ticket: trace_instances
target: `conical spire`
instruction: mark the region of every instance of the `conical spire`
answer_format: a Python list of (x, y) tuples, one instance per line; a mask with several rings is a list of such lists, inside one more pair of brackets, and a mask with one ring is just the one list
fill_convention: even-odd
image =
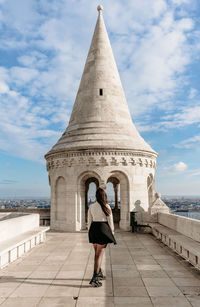
[(64, 134), (53, 147), (51, 151), (86, 149), (94, 148), (98, 149), (102, 148), (144, 151), (155, 153), (149, 145), (145, 142), (136, 129), (132, 121), (124, 93), (117, 68), (110, 43), (102, 15), (103, 6), (98, 6), (98, 18), (87, 58), (84, 70), (74, 105), (69, 124)]

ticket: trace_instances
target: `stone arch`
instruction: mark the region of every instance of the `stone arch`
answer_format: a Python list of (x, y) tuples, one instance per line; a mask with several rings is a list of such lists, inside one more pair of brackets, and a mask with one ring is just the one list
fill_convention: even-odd
[(62, 221), (66, 220), (66, 182), (64, 177), (63, 176), (59, 176), (56, 180), (55, 185), (55, 197), (56, 203), (55, 201), (56, 207), (56, 211), (55, 209), (56, 215), (55, 217), (57, 221)]
[(82, 229), (86, 229), (87, 211), (87, 194), (90, 182), (94, 182), (98, 188), (99, 184), (100, 186), (101, 179), (100, 175), (96, 172), (92, 171), (85, 171), (78, 176), (78, 180), (77, 184), (78, 186), (77, 199), (77, 221), (79, 224), (80, 231)]
[(129, 178), (127, 174), (124, 172), (118, 170), (114, 170), (112, 171), (111, 171), (107, 179), (107, 182), (109, 182), (110, 178), (115, 178), (119, 181), (115, 181), (120, 185), (120, 213), (119, 226), (121, 229), (128, 230), (130, 229), (130, 216), (129, 218), (130, 212), (130, 198), (129, 194), (130, 190)]
[(90, 183), (94, 183), (96, 186), (96, 190), (99, 186), (99, 182), (98, 179), (94, 177), (92, 177), (88, 178), (85, 182), (85, 221), (87, 224), (87, 220), (88, 206), (88, 195), (89, 187)]
[(150, 173), (147, 178), (147, 182), (148, 198), (148, 206), (150, 209), (153, 203), (154, 189), (154, 178), (152, 173)]

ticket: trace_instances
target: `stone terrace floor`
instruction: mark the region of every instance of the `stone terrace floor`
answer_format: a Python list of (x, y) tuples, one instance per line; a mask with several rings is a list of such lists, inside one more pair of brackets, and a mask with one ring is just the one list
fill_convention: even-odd
[(112, 245), (107, 248), (102, 268), (107, 276), (101, 288), (91, 288), (89, 283), (93, 270), (93, 258), (94, 254), (92, 246), (88, 242), (87, 233), (57, 233), (49, 232), (45, 243), (40, 245), (6, 268), (0, 271), (0, 307), (50, 307), (81, 307), (99, 306), (114, 307), (127, 306), (148, 307), (153, 306), (160, 307), (164, 306), (173, 307), (200, 306), (200, 273), (149, 234), (137, 234), (116, 231), (117, 246)]

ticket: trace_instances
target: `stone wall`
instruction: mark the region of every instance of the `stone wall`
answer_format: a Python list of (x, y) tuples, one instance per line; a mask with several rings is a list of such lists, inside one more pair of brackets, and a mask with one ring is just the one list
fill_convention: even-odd
[(16, 212), (21, 213), (25, 213), (29, 214), (34, 213), (34, 214), (36, 213), (40, 215), (40, 226), (49, 226), (50, 224), (50, 209), (44, 209), (36, 208), (32, 209), (26, 208), (10, 208), (6, 209), (0, 209), (0, 215), (5, 213)]
[(1, 237), (0, 242), (8, 240), (14, 237), (31, 230), (37, 227), (39, 227), (39, 214), (23, 214), (11, 213), (6, 215), (2, 213), (2, 217), (0, 214), (0, 231)]
[(37, 245), (45, 241), (46, 237), (46, 233), (49, 229), (49, 227), (39, 227), (39, 214), (30, 214), (15, 212), (1, 212), (0, 215), (0, 269), (8, 265), (36, 246)]
[[(105, 187), (110, 177), (114, 177), (119, 181), (120, 187), (121, 208), (120, 213), (120, 228), (126, 230), (130, 230), (130, 211), (136, 210), (142, 217), (144, 212), (148, 215), (149, 203), (153, 198), (154, 192), (154, 177), (156, 165), (156, 159), (154, 155), (147, 153), (124, 151), (106, 151), (99, 150), (95, 151), (89, 151), (65, 153), (59, 153), (47, 158), (47, 169), (49, 172), (49, 181), (51, 188), (51, 229), (59, 231), (79, 231), (85, 228), (85, 183), (90, 178), (95, 178), (101, 187)], [(152, 194), (151, 198), (148, 193)], [(152, 185), (151, 190), (149, 184)]]
[(186, 236), (191, 238), (196, 241), (200, 242), (200, 220), (197, 220), (172, 214), (158, 213), (158, 223), (174, 230)]

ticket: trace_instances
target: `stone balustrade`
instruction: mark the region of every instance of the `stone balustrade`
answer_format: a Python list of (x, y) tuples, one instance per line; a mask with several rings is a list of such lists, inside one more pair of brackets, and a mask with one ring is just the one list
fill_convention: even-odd
[(2, 213), (3, 214), (8, 213), (10, 214), (11, 212), (13, 213), (15, 212), (21, 214), (39, 214), (40, 218), (40, 226), (49, 226), (50, 224), (50, 209), (48, 208), (7, 208), (3, 209), (0, 209), (0, 217)]
[(49, 230), (49, 227), (39, 227), (39, 214), (30, 214), (6, 212), (4, 213), (0, 213), (0, 234), (1, 232), (0, 241), (0, 269), (6, 266), (20, 257), (34, 247), (39, 244), (45, 241), (46, 235), (46, 231)]
[(200, 220), (197, 220), (173, 214), (158, 213), (158, 223), (168, 227), (169, 228), (174, 230), (196, 241), (200, 242)]
[(152, 233), (156, 236), (156, 238), (160, 240), (170, 248), (197, 268), (200, 269), (200, 221), (198, 220), (192, 219), (171, 214), (158, 213), (158, 223), (149, 223), (152, 229)]

